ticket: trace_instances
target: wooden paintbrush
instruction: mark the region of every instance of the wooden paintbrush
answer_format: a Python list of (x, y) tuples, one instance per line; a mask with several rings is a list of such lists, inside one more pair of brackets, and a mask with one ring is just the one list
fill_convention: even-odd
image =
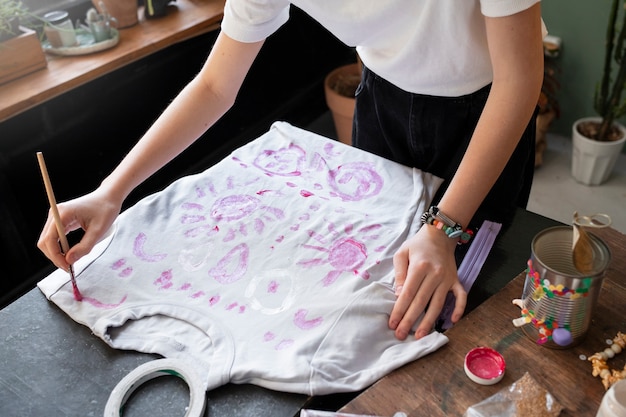
[[(69, 244), (60, 217), (51, 183), (42, 152), (37, 152), (37, 156), (46, 191), (53, 216), (59, 237), (62, 253), (66, 255), (69, 250)], [(74, 298), (78, 301), (82, 301), (82, 296), (77, 286), (73, 268), (73, 266), (69, 264), (69, 272), (73, 290)]]

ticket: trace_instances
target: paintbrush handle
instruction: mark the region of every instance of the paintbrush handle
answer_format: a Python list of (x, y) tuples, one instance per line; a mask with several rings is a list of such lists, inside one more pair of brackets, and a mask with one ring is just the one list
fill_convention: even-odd
[(44, 183), (50, 206), (56, 227), (63, 252), (65, 255), (69, 250), (69, 244), (65, 233), (65, 229), (61, 221), (57, 206), (55, 197), (42, 152), (37, 152), (37, 157), (39, 164)]

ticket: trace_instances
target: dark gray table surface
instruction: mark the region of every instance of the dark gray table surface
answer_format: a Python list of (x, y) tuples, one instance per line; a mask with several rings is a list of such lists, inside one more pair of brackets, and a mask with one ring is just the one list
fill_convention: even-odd
[[(0, 311), (0, 417), (57, 416), (102, 416), (106, 402), (112, 390), (122, 378), (139, 365), (155, 359), (154, 355), (112, 349), (86, 327), (73, 321), (55, 305), (47, 300), (39, 289), (35, 288)], [(559, 224), (553, 220), (519, 209), (511, 226), (503, 228), (469, 296), (468, 311), (498, 291), (525, 268), (530, 252), (530, 243), (534, 235), (541, 230)], [(333, 397), (312, 399), (304, 395), (277, 392), (250, 385), (228, 384), (207, 393), (206, 416), (217, 417), (290, 417), (297, 416), (301, 408), (333, 407)], [(148, 382), (132, 396), (124, 412), (124, 416), (182, 416), (189, 400), (187, 387), (183, 381), (174, 377), (161, 377)]]

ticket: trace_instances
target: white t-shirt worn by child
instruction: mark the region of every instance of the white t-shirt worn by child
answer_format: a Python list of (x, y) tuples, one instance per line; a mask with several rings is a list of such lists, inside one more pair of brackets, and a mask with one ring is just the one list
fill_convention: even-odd
[(400, 88), (411, 93), (450, 97), (455, 97), (473, 93), (491, 82), (493, 77), (485, 28), (485, 16), (492, 17), (509, 16), (529, 8), (540, 0), (421, 0), (417, 1), (379, 0), (368, 1), (360, 0), (226, 0), (222, 30), (231, 38), (244, 42), (251, 42), (263, 40), (273, 33), (288, 20), (290, 3), (297, 6), (319, 22), (340, 40), (350, 46), (355, 46), (364, 64), (375, 73)]

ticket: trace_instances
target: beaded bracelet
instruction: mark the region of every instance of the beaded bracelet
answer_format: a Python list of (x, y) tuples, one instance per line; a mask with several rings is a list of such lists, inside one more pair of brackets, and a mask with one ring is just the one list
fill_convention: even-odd
[(441, 230), (450, 238), (459, 238), (458, 244), (464, 244), (468, 242), (473, 235), (473, 231), (470, 229), (463, 230), (462, 226), (452, 220), (442, 212), (435, 206), (431, 206), (428, 210), (421, 215), (421, 223), (432, 225)]
[(607, 390), (619, 380), (626, 378), (626, 364), (622, 371), (611, 369), (610, 370), (606, 360), (610, 359), (619, 354), (626, 349), (626, 334), (619, 332), (612, 341), (611, 345), (600, 352), (598, 352), (588, 358), (588, 359), (592, 364), (592, 375), (600, 377), (605, 388)]

